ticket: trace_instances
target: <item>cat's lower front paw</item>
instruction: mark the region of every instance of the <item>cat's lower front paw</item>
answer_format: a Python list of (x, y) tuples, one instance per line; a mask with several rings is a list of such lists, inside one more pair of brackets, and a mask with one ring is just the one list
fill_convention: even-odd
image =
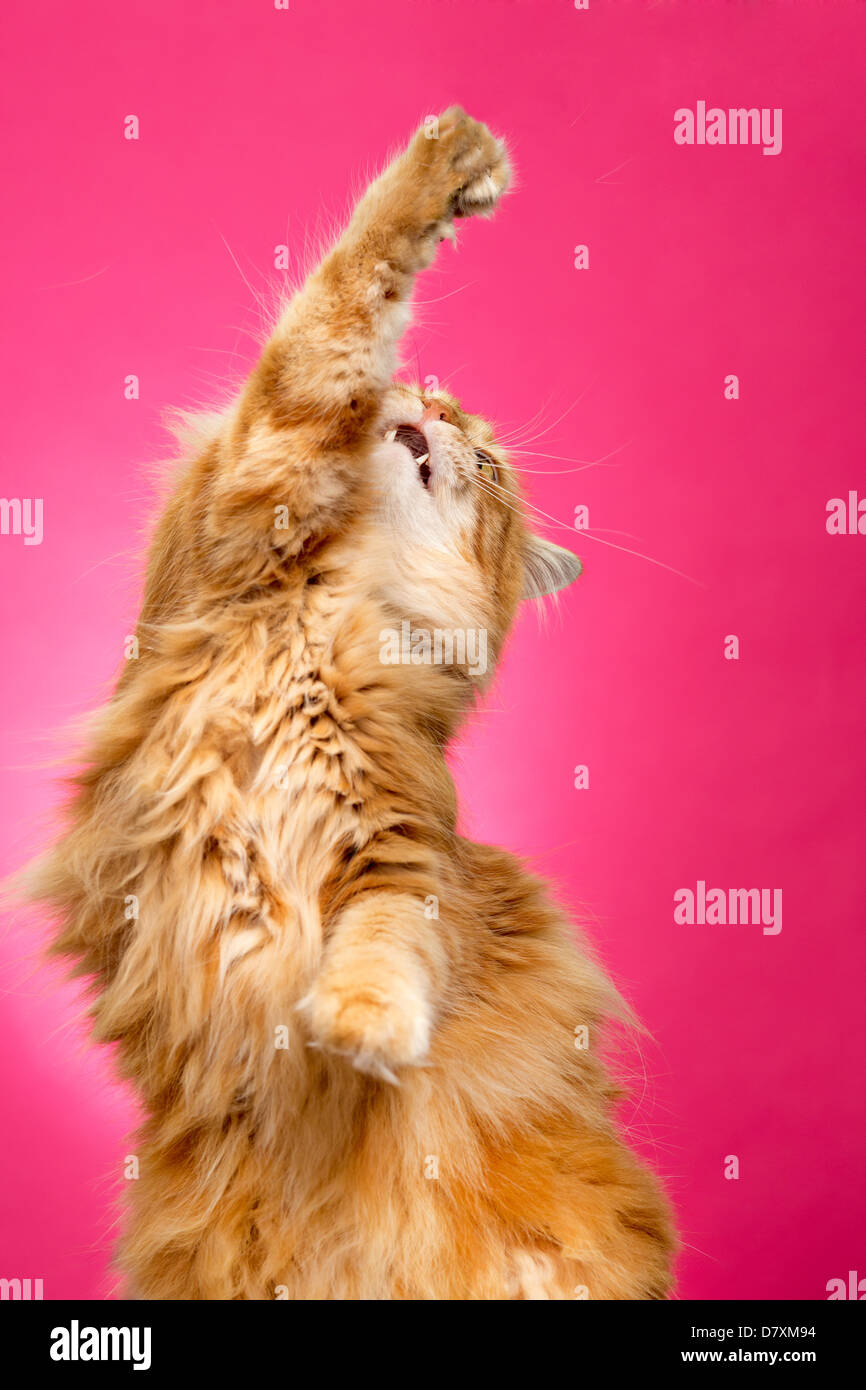
[(298, 1007), (306, 1019), (312, 1036), (311, 1045), (345, 1056), (357, 1069), (397, 1085), (399, 1068), (423, 1064), (428, 1054), (432, 1022), (430, 1006), (423, 983), (414, 971), (361, 971), (345, 963), (340, 966), (326, 966), (310, 992)]

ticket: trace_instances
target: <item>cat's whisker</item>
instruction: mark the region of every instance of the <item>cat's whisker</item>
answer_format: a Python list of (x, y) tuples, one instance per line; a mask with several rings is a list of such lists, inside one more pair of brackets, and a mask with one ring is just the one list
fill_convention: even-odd
[(428, 299), (413, 299), (413, 307), (425, 307), (448, 299), (464, 291), (477, 282), (471, 281), (443, 295)]
[(526, 431), (531, 430), (535, 425), (536, 421), (543, 417), (544, 412), (550, 403), (552, 397), (548, 396), (530, 419), (519, 426), (516, 426), (510, 430), (503, 433), (514, 438)]
[(454, 377), (464, 370), (468, 363), (464, 363), (452, 369), (446, 376), (440, 379), (440, 385), (447, 387)]
[(642, 559), (675, 575), (698, 587), (705, 587), (701, 581), (681, 571), (676, 568), (643, 553), (607, 540), (587, 529), (582, 529), (579, 534), (598, 543)]
[[(547, 522), (572, 532), (574, 528), (544, 512), (534, 504), (525, 499), (521, 499), (498, 484), (494, 484), (492, 479), (476, 475), (472, 482), (494, 500), (499, 502), (504, 506), (520, 515), (525, 516), (527, 511), (531, 512), (535, 520)], [(512, 498), (517, 502), (517, 506), (512, 506), (504, 500), (506, 496)]]
[(471, 475), (472, 481), (488, 491), (490, 495), (498, 498), (500, 494), (517, 500), (519, 509), (533, 512), (538, 518), (542, 518), (570, 530), (575, 529), (547, 513), (537, 504), (525, 497), (520, 497), (501, 483), (486, 475), (477, 472)]
[(250, 282), (222, 231), (216, 227), (218, 233), (239, 273), (244, 284), (258, 305), (261, 312), (265, 317), (265, 324), (269, 325), (273, 320), (273, 305), (269, 304), (265, 296), (256, 290)]
[[(585, 537), (598, 543), (645, 560), (649, 563), (664, 569), (698, 587), (704, 587), (699, 580), (663, 562), (636, 550), (618, 544), (592, 532), (589, 528), (581, 528), (578, 532), (571, 526), (548, 514), (531, 502), (524, 502), (525, 508), (531, 509), (539, 518), (543, 517), (548, 522), (572, 533)], [(508, 506), (493, 488), (501, 488), (501, 484), (494, 484), (492, 479), (476, 476), (474, 481), (493, 498)], [(502, 491), (513, 497), (504, 487)], [(593, 528), (597, 531), (605, 528)], [(510, 508), (515, 511), (521, 508)], [(488, 489), (487, 484), (493, 485)]]
[(598, 459), (589, 460), (573, 459), (566, 456), (544, 453), (530, 449), (515, 449), (504, 446), (510, 462), (513, 453), (521, 454), (525, 453), (533, 457), (539, 457), (553, 460), (560, 459), (565, 462), (572, 462), (579, 466), (568, 469), (549, 470), (528, 468), (525, 464), (516, 464), (512, 462), (512, 466), (532, 473), (555, 476), (561, 474), (577, 473), (593, 467), (602, 466), (629, 446), (633, 441), (629, 440)]
[(576, 398), (566, 410), (561, 413), (559, 417), (543, 429), (532, 439), (526, 439), (518, 440), (520, 444), (525, 446), (542, 439), (560, 424), (577, 406), (586, 394), (590, 388), (589, 384)]

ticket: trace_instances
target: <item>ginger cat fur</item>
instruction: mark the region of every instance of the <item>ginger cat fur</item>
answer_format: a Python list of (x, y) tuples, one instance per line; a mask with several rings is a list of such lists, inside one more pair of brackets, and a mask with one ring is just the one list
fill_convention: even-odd
[[(94, 726), (62, 839), (36, 867), (32, 891), (60, 923), (54, 949), (93, 981), (95, 1037), (111, 1042), (146, 1111), (118, 1260), (129, 1296), (150, 1299), (661, 1299), (670, 1291), (673, 1231), (660, 1186), (619, 1139), (612, 1110), (617, 1094), (597, 1051), (605, 1019), (623, 1011), (616, 992), (540, 884), (507, 853), (460, 838), (445, 748), (487, 678), (452, 664), (388, 664), (380, 658), (384, 628), (483, 630), (495, 660), (522, 598), (552, 591), (578, 576), (579, 561), (531, 532), (514, 474), (489, 425), (444, 395), (393, 382), (414, 281), (461, 216), (490, 214), (509, 183), (506, 149), (485, 127), (453, 107), (411, 141), (361, 198), (343, 236), (288, 306), (236, 401), (180, 471), (153, 537), (138, 633), (141, 647)], [(591, 1046), (577, 1051), (574, 1029), (587, 1025)]]

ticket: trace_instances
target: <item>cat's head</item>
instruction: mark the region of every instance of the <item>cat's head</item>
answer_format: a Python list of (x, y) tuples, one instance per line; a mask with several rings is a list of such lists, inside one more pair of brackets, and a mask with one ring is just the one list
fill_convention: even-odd
[(439, 627), (487, 629), (492, 658), (496, 656), (521, 600), (553, 593), (573, 582), (582, 572), (578, 557), (538, 535), (529, 524), (516, 473), (486, 420), (466, 413), (450, 395), (397, 384), (388, 393), (379, 426), (380, 438), (375, 449), (377, 517), (393, 566), (386, 596), (394, 608), (415, 620), (422, 618)]

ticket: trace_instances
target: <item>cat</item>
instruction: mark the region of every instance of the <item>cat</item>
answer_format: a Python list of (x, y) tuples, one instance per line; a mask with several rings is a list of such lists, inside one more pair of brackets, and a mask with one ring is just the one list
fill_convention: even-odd
[(139, 1093), (145, 1116), (117, 1261), (128, 1296), (147, 1299), (661, 1299), (670, 1295), (675, 1241), (669, 1205), (657, 1180), (620, 1140), (613, 1111), (618, 1093), (599, 1054), (599, 1032), (625, 1006), (544, 888), (509, 854), (461, 838), (445, 751), (460, 721), (491, 675), (453, 660), (382, 660), (382, 634), (408, 621), (414, 631), (484, 631), (492, 668), (521, 601), (561, 589), (580, 574), (578, 559), (532, 532), (516, 479), (490, 425), (446, 394), (394, 381), (414, 282), (461, 217), (490, 215), (510, 183), (506, 145), (456, 106), (422, 129), (362, 196), (342, 237), (286, 308), (236, 401), (184, 462), (154, 532), (137, 635), (140, 645), (94, 727), (60, 840), (35, 868), (32, 892), (60, 923), (53, 949), (93, 983), (95, 1037), (115, 1044), (121, 1071)]

